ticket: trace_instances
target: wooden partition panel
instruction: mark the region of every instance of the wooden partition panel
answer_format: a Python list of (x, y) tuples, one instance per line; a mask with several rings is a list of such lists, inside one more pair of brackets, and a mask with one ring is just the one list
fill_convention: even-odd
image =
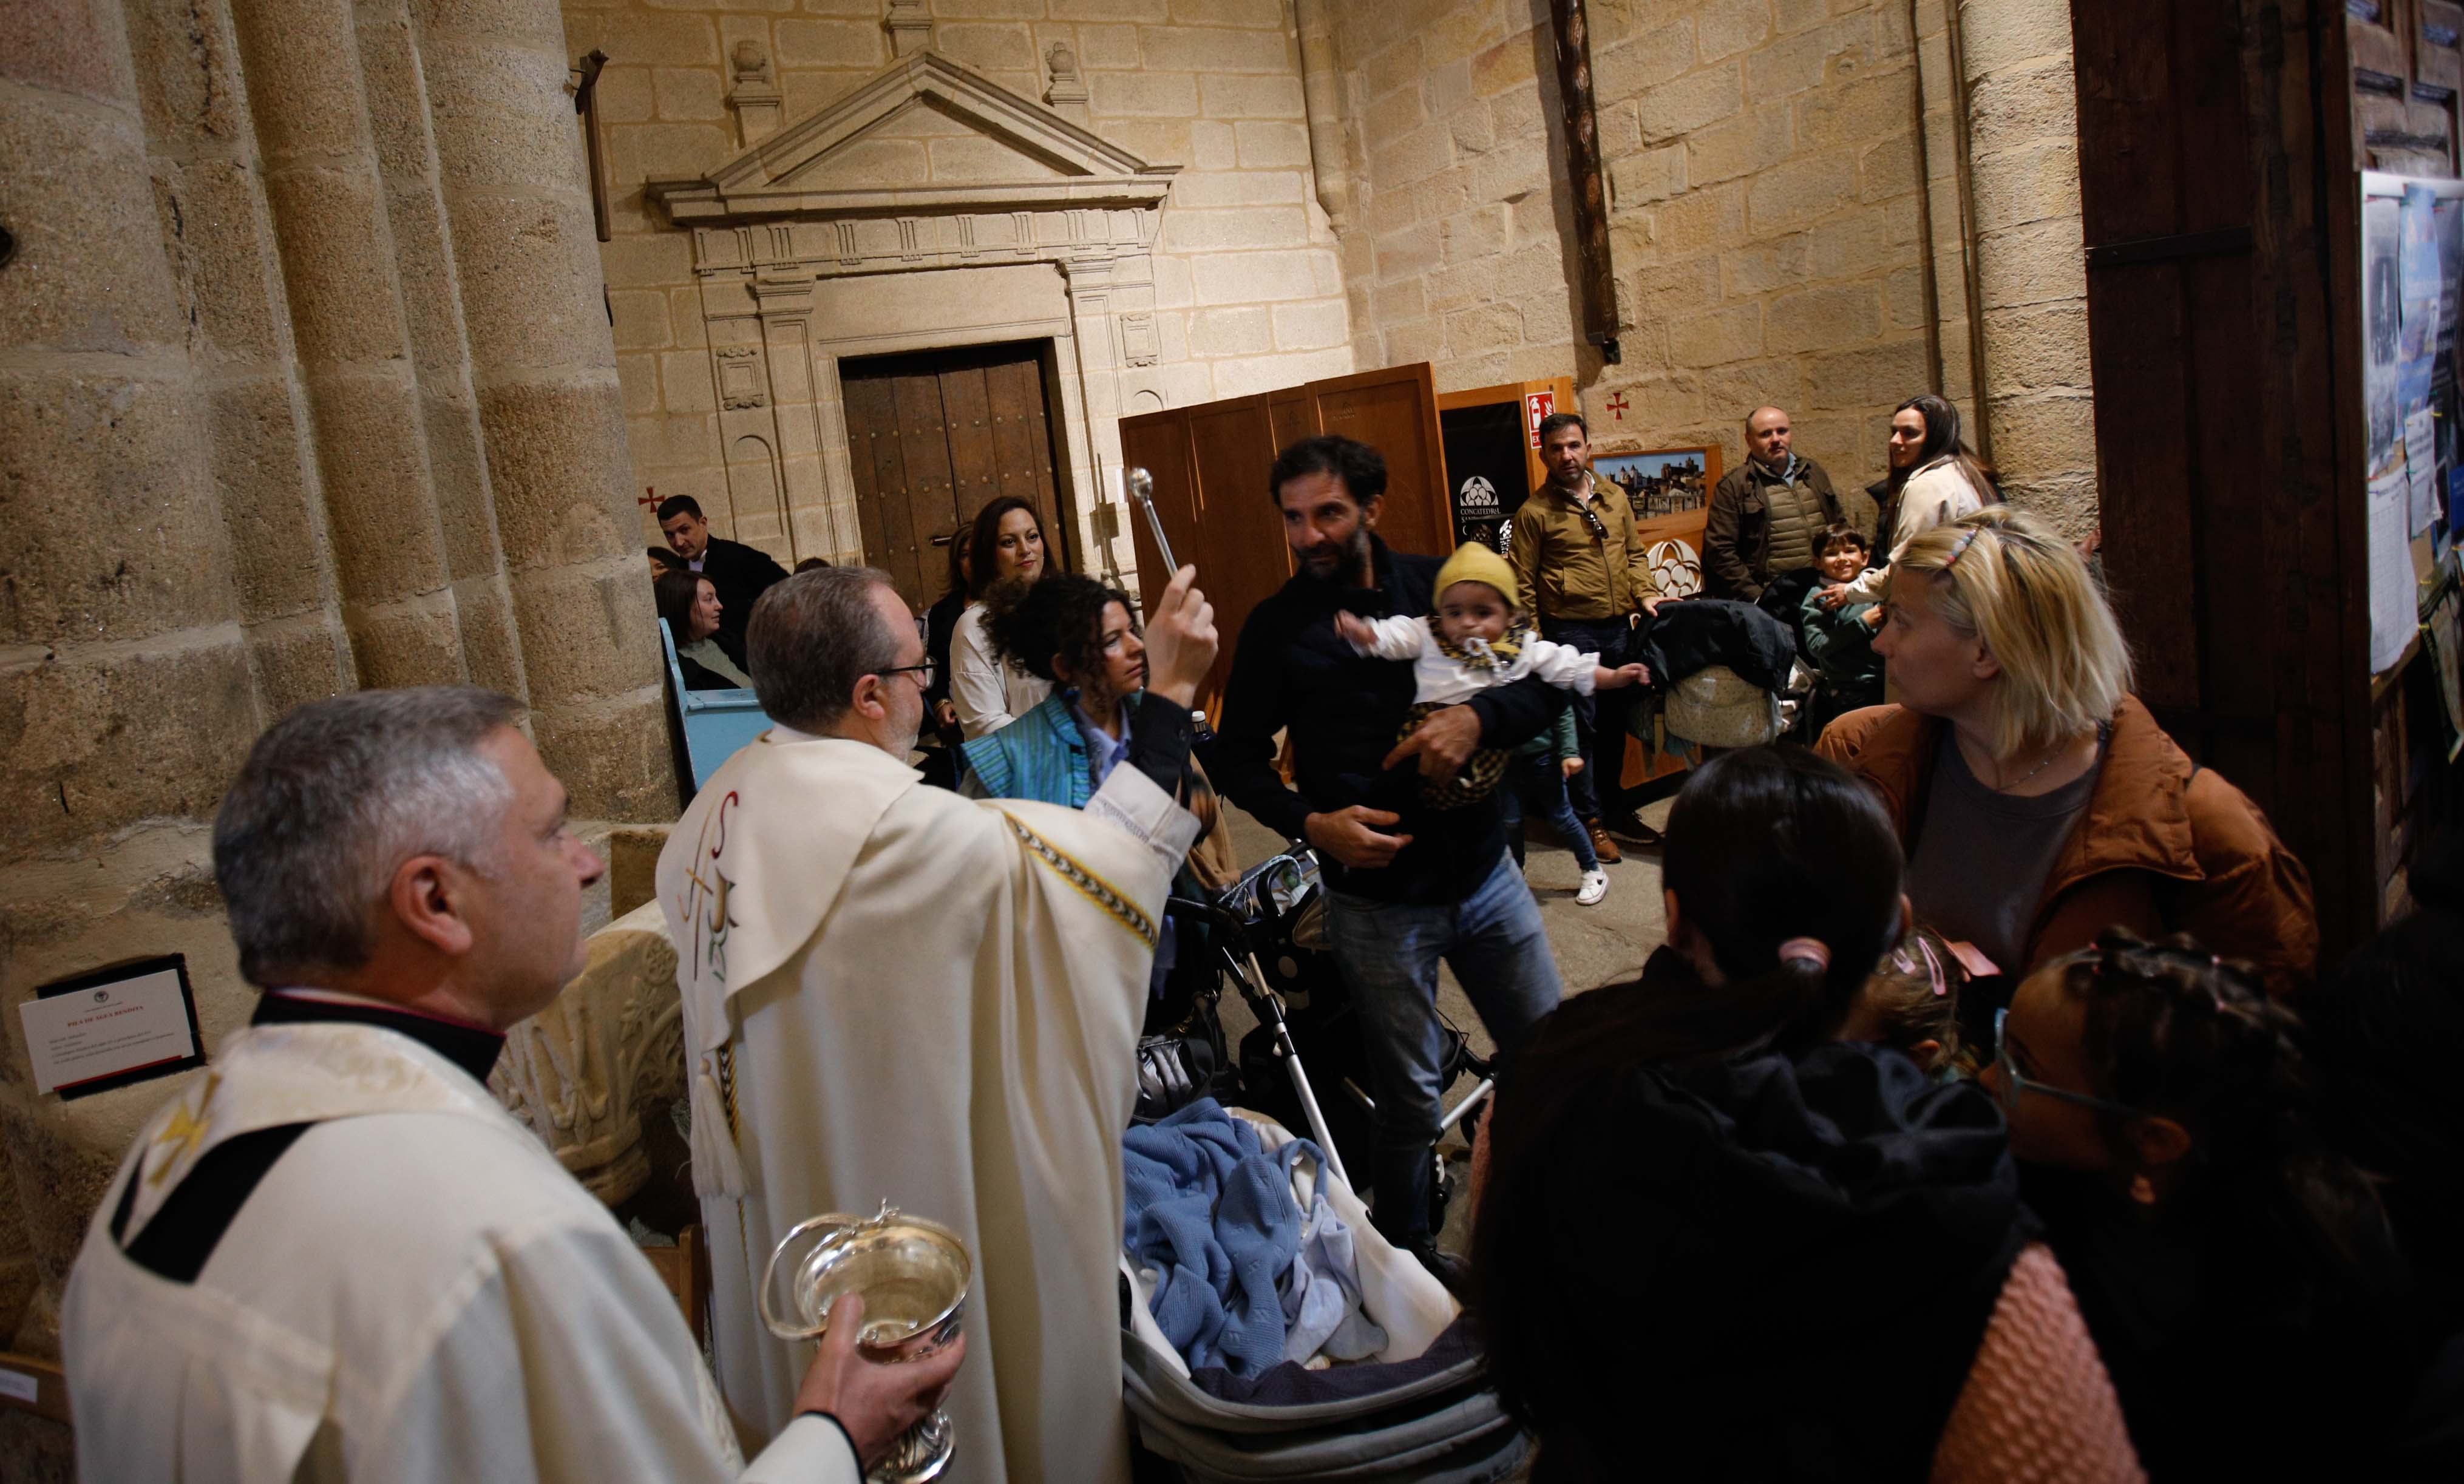
[[(1121, 424), (1125, 464), (1146, 468), (1155, 481), (1155, 501), (1177, 559), (1199, 565), (1200, 585), (1215, 605), (1224, 646), (1201, 694), (1201, 706), (1218, 718), (1239, 631), (1253, 607), (1287, 580), (1293, 569), (1280, 516), (1266, 485), (1273, 460), (1284, 446), (1322, 432), (1338, 432), (1376, 446), (1389, 461), (1389, 489), (1380, 513), (1379, 535), (1397, 549), (1440, 555), (1452, 549), (1452, 526), (1431, 370), (1424, 362), (1124, 419)], [(1170, 577), (1139, 512), (1125, 512), (1133, 526), (1142, 604), (1152, 605)]]
[(1377, 447), (1386, 457), (1389, 480), (1378, 527), (1379, 535), (1396, 549), (1434, 554), (1449, 553), (1454, 547), (1452, 515), (1431, 366), (1423, 362), (1310, 383), (1305, 388), (1314, 408), (1315, 426), (1308, 431), (1348, 436)]
[(2105, 572), (2138, 664), (2138, 692), (2185, 750), (2254, 797), (2311, 870), (2329, 960), (2374, 925), (2360, 476), (2359, 333), (2352, 304), (2359, 187), (2348, 165), (2343, 82), (2322, 100), (2313, 81), (2341, 78), (2342, 6), (2254, 0), (2185, 0), (2152, 9), (2140, 0), (2073, 0), (2088, 316)]

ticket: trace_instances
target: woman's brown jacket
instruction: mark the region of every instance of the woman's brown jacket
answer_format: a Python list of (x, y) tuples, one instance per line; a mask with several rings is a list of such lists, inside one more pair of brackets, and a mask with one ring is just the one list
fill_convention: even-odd
[[(2029, 931), (2027, 970), (2091, 944), (2105, 928), (2118, 925), (2149, 939), (2188, 932), (2212, 952), (2255, 964), (2273, 994), (2285, 997), (2306, 986), (2315, 971), (2318, 932), (2309, 876), (2250, 799), (2221, 775), (2193, 764), (2135, 697), (2125, 696), (2114, 718), (2105, 759), (2085, 812), (2049, 874)], [(1915, 849), (1944, 722), (1894, 705), (1848, 712), (1827, 728), (1815, 750), (1876, 787), (1908, 853)]]

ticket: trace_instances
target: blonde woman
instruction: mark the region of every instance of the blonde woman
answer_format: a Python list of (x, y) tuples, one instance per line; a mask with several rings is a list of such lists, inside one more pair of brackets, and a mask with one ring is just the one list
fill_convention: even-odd
[(2225, 957), (2253, 961), (2279, 994), (2299, 987), (2313, 969), (2318, 935), (2308, 875), (2247, 797), (2220, 775), (2192, 764), (2130, 692), (2131, 660), (2109, 605), (2073, 547), (2040, 519), (1996, 505), (1913, 537), (1892, 565), (1883, 626), (1873, 643), (1886, 662), (1898, 704), (1853, 711), (1829, 726), (1817, 750), (1875, 785), (1894, 818), (1909, 861), (1907, 886), (1918, 919), (1976, 949), (2013, 979), (2044, 962), (2091, 946), (2104, 928), (2121, 926), (2148, 940), (2187, 931)]

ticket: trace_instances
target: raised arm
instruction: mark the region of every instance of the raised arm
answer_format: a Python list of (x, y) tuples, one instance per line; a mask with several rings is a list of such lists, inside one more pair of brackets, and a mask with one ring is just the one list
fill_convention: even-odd
[(1386, 660), (1409, 660), (1418, 658), (1423, 651), (1431, 635), (1426, 619), (1402, 615), (1372, 620), (1346, 613), (1336, 616), (1338, 629), (1358, 653)]

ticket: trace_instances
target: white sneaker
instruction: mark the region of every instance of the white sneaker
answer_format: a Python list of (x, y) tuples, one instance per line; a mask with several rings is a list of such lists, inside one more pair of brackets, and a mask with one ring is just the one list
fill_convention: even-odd
[(1604, 870), (1595, 869), (1583, 873), (1575, 901), (1582, 906), (1595, 906), (1602, 901), (1608, 889), (1609, 880)]

